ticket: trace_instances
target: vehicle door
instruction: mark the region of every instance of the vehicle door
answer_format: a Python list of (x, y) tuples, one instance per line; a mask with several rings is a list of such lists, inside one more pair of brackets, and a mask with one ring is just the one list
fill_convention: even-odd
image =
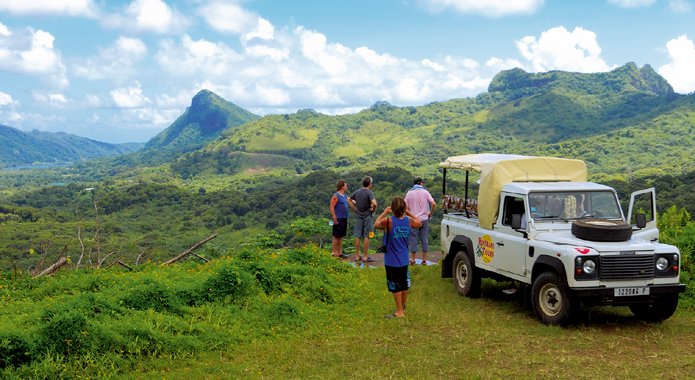
[[(633, 227), (633, 236), (642, 238), (649, 241), (658, 241), (659, 237), (659, 232), (657, 228), (656, 213), (656, 201), (655, 188), (650, 188), (632, 193), (630, 200), (627, 220)], [(645, 228), (641, 229), (637, 228), (635, 214), (645, 214), (647, 223)]]
[(526, 256), (527, 235), (528, 223), (523, 223), (524, 231), (512, 229), (512, 215), (516, 214), (527, 215), (527, 208), (525, 197), (518, 195), (508, 194), (502, 193), (501, 197), (502, 201), (500, 213), (497, 224), (495, 224), (491, 235), (494, 248), (494, 262), (497, 269), (517, 275), (524, 276), (524, 272)]

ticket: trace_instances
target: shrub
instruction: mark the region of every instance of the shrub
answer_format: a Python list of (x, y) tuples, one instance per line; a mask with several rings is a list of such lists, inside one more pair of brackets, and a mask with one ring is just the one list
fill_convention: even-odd
[(25, 336), (21, 335), (17, 332), (0, 332), (0, 368), (5, 368), (11, 366), (18, 367), (33, 360), (31, 353), (33, 348), (32, 342)]
[(205, 298), (209, 301), (225, 300), (225, 302), (237, 302), (244, 299), (249, 296), (252, 292), (254, 284), (254, 278), (248, 273), (234, 263), (220, 269), (219, 272), (212, 275), (204, 282), (202, 293), (207, 295)]
[(289, 296), (282, 296), (264, 308), (260, 315), (263, 315), (267, 326), (273, 326), (294, 327), (301, 326), (306, 320), (306, 316), (303, 312), (303, 306), (295, 299)]
[(85, 330), (87, 319), (83, 313), (78, 311), (70, 311), (65, 313), (57, 314), (40, 329), (40, 346), (48, 348), (49, 350), (64, 354), (74, 354), (80, 351), (84, 348), (84, 340), (87, 335)]
[(158, 282), (147, 278), (142, 284), (125, 295), (122, 300), (125, 306), (138, 310), (146, 310), (151, 309), (158, 312), (166, 311), (180, 314), (180, 303), (173, 291), (165, 287)]

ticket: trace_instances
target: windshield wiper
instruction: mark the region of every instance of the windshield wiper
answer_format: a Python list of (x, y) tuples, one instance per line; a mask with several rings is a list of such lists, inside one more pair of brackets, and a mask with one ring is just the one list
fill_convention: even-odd
[(558, 219), (562, 220), (566, 222), (569, 222), (569, 220), (561, 217), (558, 215), (552, 215), (550, 216), (538, 216), (533, 218), (536, 219)]

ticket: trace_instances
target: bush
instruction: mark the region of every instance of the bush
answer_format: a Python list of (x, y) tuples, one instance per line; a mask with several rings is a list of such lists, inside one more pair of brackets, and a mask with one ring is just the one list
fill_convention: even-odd
[(87, 336), (86, 331), (87, 319), (83, 313), (79, 311), (70, 311), (70, 312), (58, 314), (48, 321), (40, 330), (40, 346), (45, 347), (52, 351), (63, 354), (71, 355), (79, 352), (85, 347), (84, 343)]
[(128, 293), (122, 300), (125, 306), (138, 310), (146, 310), (151, 309), (158, 312), (166, 311), (180, 314), (180, 303), (173, 291), (170, 289), (153, 280), (146, 279), (142, 284)]
[(244, 299), (252, 294), (255, 281), (253, 277), (248, 273), (244, 271), (234, 263), (222, 268), (219, 272), (212, 275), (204, 282), (202, 294), (207, 294), (205, 298), (209, 301), (214, 301), (223, 300), (226, 302), (236, 302)]
[(33, 360), (31, 353), (33, 348), (33, 344), (28, 337), (21, 335), (17, 332), (0, 332), (0, 368), (5, 368), (11, 366), (18, 367)]

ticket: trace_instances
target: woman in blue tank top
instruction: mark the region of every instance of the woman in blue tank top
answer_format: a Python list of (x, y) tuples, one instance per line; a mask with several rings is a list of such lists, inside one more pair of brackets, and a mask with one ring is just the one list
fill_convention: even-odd
[(347, 183), (343, 180), (339, 180), (336, 184), (336, 191), (331, 198), (330, 209), (333, 220), (333, 229), (332, 233), (333, 237), (332, 252), (332, 256), (340, 258), (345, 258), (349, 257), (342, 252), (342, 239), (346, 236), (348, 215), (347, 188)]
[[(409, 265), (409, 248), (408, 248), (410, 228), (420, 228), (422, 223), (408, 210), (403, 197), (394, 197), (391, 202), (391, 206), (386, 208), (382, 214), (378, 217), (375, 223), (375, 228), (380, 229), (384, 229), (388, 240), (386, 241), (387, 249), (384, 258), (388, 290), (393, 294), (396, 305), (396, 313), (384, 316), (389, 319), (403, 317), (405, 313), (405, 309), (407, 298), (407, 294), (410, 287)], [(388, 213), (393, 213), (393, 217), (387, 218)]]

